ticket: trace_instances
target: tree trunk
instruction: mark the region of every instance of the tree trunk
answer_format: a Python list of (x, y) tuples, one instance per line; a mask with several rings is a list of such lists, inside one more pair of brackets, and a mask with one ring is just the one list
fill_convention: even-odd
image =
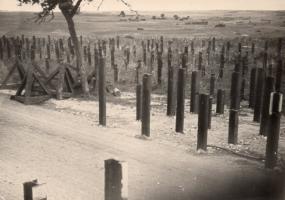
[(83, 66), (81, 54), (79, 43), (75, 29), (74, 20), (73, 22), (73, 17), (69, 12), (68, 10), (61, 9), (61, 11), (65, 18), (67, 22), (69, 31), (71, 37), (72, 43), (73, 41), (76, 57), (77, 63), (77, 67), (78, 67), (81, 79), (81, 84), (83, 92), (85, 96), (89, 96), (89, 88), (87, 78), (86, 70), (84, 66)]

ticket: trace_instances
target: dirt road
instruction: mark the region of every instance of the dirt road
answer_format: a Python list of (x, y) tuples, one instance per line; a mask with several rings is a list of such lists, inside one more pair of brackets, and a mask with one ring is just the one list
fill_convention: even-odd
[[(140, 124), (131, 119), (136, 115), (130, 107), (107, 104), (110, 114), (107, 128), (97, 126), (98, 120), (97, 115), (91, 116), (84, 116), (63, 110), (51, 109), (49, 105), (39, 106), (25, 106), (19, 103), (9, 100), (9, 96), (0, 93), (0, 199), (14, 200), (23, 199), (22, 183), (38, 178), (40, 182), (48, 183), (43, 187), (49, 200), (103, 200), (104, 194), (104, 160), (112, 158), (128, 161), (129, 199), (134, 200), (142, 200), (223, 199), (266, 199), (271, 190), (267, 176), (270, 173), (263, 170), (263, 163), (253, 162), (219, 152), (198, 154), (182, 145), (162, 140), (157, 136), (149, 140), (143, 140), (135, 136), (140, 134)], [(160, 116), (158, 112), (153, 118), (158, 121)], [(94, 107), (94, 112), (97, 113), (97, 107)], [(111, 116), (120, 113), (116, 118)], [(119, 106), (119, 111), (114, 109)]]

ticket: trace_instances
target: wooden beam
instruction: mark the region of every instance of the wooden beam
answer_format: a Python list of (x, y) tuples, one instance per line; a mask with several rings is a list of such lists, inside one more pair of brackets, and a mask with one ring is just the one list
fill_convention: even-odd
[(17, 67), (16, 63), (15, 63), (5, 78), (0, 87), (1, 90), (4, 85), (5, 87), (7, 83), (10, 78), (14, 72)]

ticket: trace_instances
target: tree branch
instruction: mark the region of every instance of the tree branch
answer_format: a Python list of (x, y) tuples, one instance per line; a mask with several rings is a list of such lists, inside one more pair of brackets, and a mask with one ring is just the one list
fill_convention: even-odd
[(101, 7), (104, 1), (105, 0), (101, 0), (101, 1), (98, 7), (97, 6), (97, 10), (100, 10)]
[(80, 5), (82, 1), (83, 0), (77, 0), (77, 2), (75, 6), (73, 8), (71, 12), (71, 16), (73, 17), (76, 13), (77, 12)]
[[(116, 0), (122, 3), (127, 7), (128, 7), (130, 11), (136, 13), (136, 15), (140, 15), (138, 13), (138, 11), (134, 10), (130, 4), (125, 0)], [(98, 7), (97, 6), (97, 10), (100, 10), (101, 7), (104, 1), (105, 0), (101, 0), (101, 1)]]
[(122, 2), (124, 5), (128, 7), (131, 12), (135, 12), (136, 14), (137, 15), (138, 15), (138, 11), (132, 9), (132, 6), (125, 0), (116, 0)]
[(51, 0), (49, 5), (47, 2), (41, 3), (41, 7), (44, 9), (40, 12), (35, 14), (35, 17), (31, 18), (33, 19), (35, 23), (42, 23), (46, 21), (49, 16), (51, 18), (47, 21), (51, 21), (54, 17), (53, 9), (55, 9), (55, 8), (58, 4), (58, 0)]

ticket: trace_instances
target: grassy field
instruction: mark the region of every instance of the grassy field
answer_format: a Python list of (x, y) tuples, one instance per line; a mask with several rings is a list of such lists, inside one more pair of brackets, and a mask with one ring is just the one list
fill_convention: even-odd
[[(130, 21), (127, 19), (134, 19), (134, 16), (119, 17), (117, 13), (106, 12), (90, 13), (82, 13), (74, 18), (79, 35), (80, 34), (87, 37), (109, 37), (115, 35), (131, 35), (137, 37), (153, 37), (161, 35), (172, 38), (173, 37), (187, 38), (202, 37), (233, 38), (242, 36), (263, 37), (277, 37), (284, 36), (285, 30), (285, 12), (281, 11), (191, 11), (187, 12), (165, 12), (166, 20), (159, 19), (153, 20), (152, 16), (160, 17), (161, 12), (142, 12), (140, 18), (146, 21)], [(41, 36), (50, 34), (52, 36), (68, 36), (67, 27), (64, 19), (60, 13), (56, 13), (54, 20), (48, 23), (38, 24), (33, 23), (31, 19), (35, 13), (24, 12), (0, 12), (0, 35), (18, 35), (20, 34)], [(190, 23), (202, 20), (208, 21), (208, 25), (194, 25)], [(189, 16), (189, 20), (180, 21), (173, 18), (175, 14), (181, 17)], [(222, 22), (227, 27), (217, 28), (214, 26)], [(144, 30), (137, 30), (139, 28)]]

